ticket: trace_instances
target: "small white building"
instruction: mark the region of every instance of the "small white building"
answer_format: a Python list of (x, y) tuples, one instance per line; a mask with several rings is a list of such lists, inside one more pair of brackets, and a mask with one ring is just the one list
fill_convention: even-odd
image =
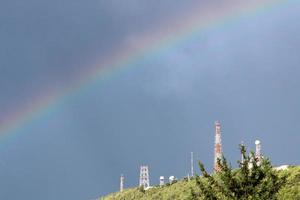
[(176, 177), (174, 176), (170, 176), (169, 179), (169, 183), (172, 184), (175, 180), (176, 182)]
[(159, 185), (162, 186), (165, 184), (165, 180), (164, 176), (160, 176), (160, 178), (159, 182), (160, 180)]
[(274, 169), (279, 171), (280, 170), (287, 170), (289, 166), (290, 165), (280, 165), (282, 166), (274, 167)]

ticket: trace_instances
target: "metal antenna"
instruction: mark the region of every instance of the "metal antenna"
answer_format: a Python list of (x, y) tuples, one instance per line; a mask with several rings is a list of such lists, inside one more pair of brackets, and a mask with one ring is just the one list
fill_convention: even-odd
[(261, 142), (258, 140), (256, 140), (255, 143), (256, 146), (255, 157), (257, 160), (257, 164), (260, 165), (262, 161), (261, 145)]
[(191, 177), (195, 176), (194, 175), (194, 159), (193, 152), (191, 152)]
[[(245, 159), (243, 154), (241, 154), (241, 163), (244, 163), (244, 159)], [(244, 143), (245, 142), (241, 141), (241, 145), (244, 146)]]
[(221, 159), (222, 159), (222, 152), (221, 135), (221, 125), (219, 121), (216, 121), (215, 124), (215, 140), (214, 157), (214, 170), (215, 172), (219, 172), (221, 169), (218, 163), (218, 160)]
[(121, 174), (120, 179), (120, 191), (121, 193), (124, 189), (124, 178), (123, 174)]
[(140, 169), (140, 175), (139, 186), (143, 186), (146, 189), (150, 187), (149, 173), (149, 169), (148, 166), (141, 166)]

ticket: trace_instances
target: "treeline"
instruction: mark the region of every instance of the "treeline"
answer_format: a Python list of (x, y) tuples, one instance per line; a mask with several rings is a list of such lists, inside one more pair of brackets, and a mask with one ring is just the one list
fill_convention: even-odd
[(239, 166), (237, 169), (233, 169), (224, 157), (218, 160), (218, 164), (220, 169), (218, 172), (210, 174), (207, 172), (203, 164), (199, 162), (200, 175), (195, 175), (191, 180), (185, 179), (175, 183), (166, 185), (162, 187), (156, 186), (148, 190), (144, 190), (143, 188), (134, 188), (113, 194), (99, 199), (104, 200), (186, 200), (300, 200), (300, 167), (290, 167), (286, 170), (278, 170), (274, 169), (269, 159), (265, 158), (261, 160), (257, 159), (252, 151), (248, 155), (245, 146), (241, 145), (240, 150), (243, 159), (237, 161)]

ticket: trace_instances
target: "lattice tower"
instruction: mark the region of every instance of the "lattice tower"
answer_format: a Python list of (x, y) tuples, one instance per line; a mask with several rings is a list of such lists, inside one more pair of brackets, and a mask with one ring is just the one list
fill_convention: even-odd
[(218, 159), (222, 159), (222, 151), (221, 134), (221, 125), (219, 121), (216, 121), (215, 124), (215, 140), (214, 157), (214, 170), (215, 172), (219, 172), (221, 170), (219, 165), (218, 164)]
[(261, 145), (261, 142), (258, 140), (256, 140), (255, 143), (256, 146), (255, 157), (257, 160), (258, 165), (260, 165), (262, 161)]
[(140, 169), (140, 177), (139, 186), (143, 186), (145, 189), (149, 187), (150, 187), (149, 173), (149, 169), (148, 166), (141, 166)]

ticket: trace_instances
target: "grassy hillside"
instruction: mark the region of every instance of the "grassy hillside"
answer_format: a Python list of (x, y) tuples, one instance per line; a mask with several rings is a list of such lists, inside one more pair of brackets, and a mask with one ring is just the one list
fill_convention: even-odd
[(138, 188), (134, 188), (125, 190), (122, 192), (118, 192), (110, 195), (101, 199), (102, 200), (126, 200), (137, 199), (144, 200), (155, 199), (159, 200), (176, 199), (189, 199), (190, 193), (190, 188), (196, 188), (195, 181), (192, 181), (182, 180), (173, 184), (164, 186), (162, 187), (157, 186), (152, 188), (145, 191), (143, 191)]
[[(181, 180), (173, 184), (160, 187), (157, 186), (145, 191), (141, 189), (137, 188), (127, 189), (122, 192), (118, 192), (99, 199), (101, 200), (177, 200), (175, 199), (182, 200), (189, 200), (194, 199), (191, 192), (193, 189), (193, 193), (200, 192), (196, 184), (196, 179), (189, 181), (185, 180)], [(287, 176), (287, 180), (283, 188), (281, 188), (277, 195), (279, 200), (300, 200), (300, 166), (296, 167), (290, 167), (286, 170), (282, 170), (279, 172), (279, 176)]]

